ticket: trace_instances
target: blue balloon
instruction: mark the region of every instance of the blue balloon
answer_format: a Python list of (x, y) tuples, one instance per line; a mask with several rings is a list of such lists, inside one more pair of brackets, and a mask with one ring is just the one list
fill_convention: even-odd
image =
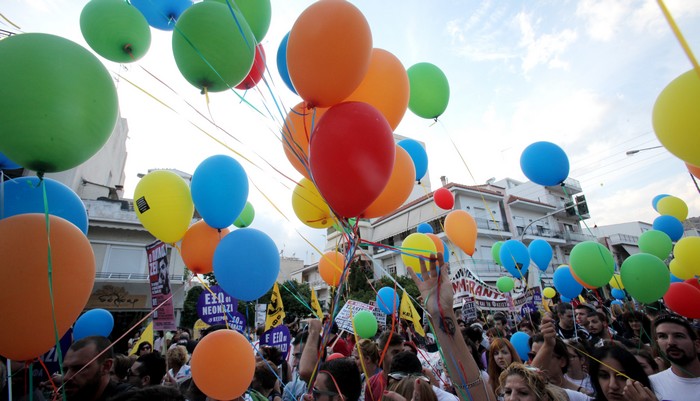
[(530, 262), (530, 256), (527, 247), (522, 242), (515, 240), (507, 240), (500, 248), (499, 254), (502, 266), (514, 277), (519, 279), (526, 277)]
[[(567, 303), (571, 302), (571, 299), (564, 296), (560, 296), (561, 303), (562, 302)], [(614, 301), (613, 302), (614, 304)]]
[(558, 185), (564, 181), (568, 176), (570, 167), (568, 158), (564, 150), (554, 143), (541, 141), (533, 143), (525, 148), (521, 156), (520, 163), (523, 172), (529, 180), (543, 186), (553, 186)]
[(214, 228), (221, 229), (228, 227), (233, 224), (244, 208), (248, 197), (249, 189), (247, 174), (241, 165), (234, 159), (225, 155), (215, 155), (204, 160), (196, 169), (191, 179), (191, 194), (196, 209), (208, 225)]
[(381, 311), (389, 315), (395, 313), (398, 308), (400, 304), (398, 295), (393, 288), (389, 287), (384, 287), (378, 290), (376, 300), (376, 304)]
[(571, 299), (578, 297), (583, 289), (583, 286), (575, 280), (571, 273), (569, 266), (564, 265), (558, 267), (555, 271), (553, 277), (553, 283), (556, 290), (564, 297)]
[(529, 359), (528, 354), (530, 351), (530, 347), (528, 343), (530, 336), (523, 332), (519, 331), (511, 335), (510, 341), (513, 346), (520, 357), (522, 361), (526, 361)]
[(625, 291), (623, 290), (614, 288), (613, 290), (612, 288), (611, 295), (616, 299), (623, 300), (625, 297)]
[(671, 283), (679, 282), (683, 282), (684, 280), (679, 278), (672, 274), (670, 275), (671, 281)]
[(237, 299), (245, 301), (253, 301), (264, 295), (273, 285), (276, 280), (280, 270), (280, 264), (279, 251), (271, 238), (261, 231), (251, 228), (242, 228), (233, 231), (224, 237), (217, 246), (213, 258), (213, 270), (219, 285), (225, 292)]
[(676, 218), (672, 216), (668, 215), (662, 215), (655, 219), (652, 225), (653, 229), (661, 231), (665, 233), (670, 237), (673, 242), (677, 241), (681, 239), (684, 233), (684, 228), (682, 223)]
[(657, 209), (657, 205), (660, 200), (671, 195), (665, 194), (658, 194), (660, 195), (656, 195), (652, 200), (652, 205), (654, 209), (654, 210), (658, 211)]
[(611, 300), (611, 305), (623, 305), (623, 302), (620, 300), (613, 300), (612, 302)]
[[(43, 214), (45, 210), (43, 196), (43, 190), (40, 184), (41, 180), (36, 177), (21, 177), (3, 182), (4, 199), (0, 199), (4, 207), (4, 214), (1, 218), (5, 218), (17, 215), (31, 213), (39, 213)], [(45, 186), (48, 206), (48, 213), (62, 218), (69, 221), (86, 234), (88, 230), (88, 217), (84, 204), (77, 194), (60, 182), (45, 177), (42, 184)]]
[(431, 225), (427, 223), (422, 223), (417, 226), (417, 232), (420, 233), (426, 234), (427, 233), (433, 234), (435, 232), (434, 231)]
[(446, 264), (447, 263), (449, 262), (450, 252), (446, 242), (443, 240), (442, 239), (444, 250), (443, 256), (443, 260)]
[(553, 251), (551, 245), (546, 241), (542, 239), (536, 239), (529, 244), (528, 249), (530, 256), (532, 260), (538, 268), (542, 271), (546, 271), (551, 261), (553, 255)]
[(102, 309), (93, 309), (88, 311), (78, 318), (74, 325), (73, 332), (73, 340), (77, 341), (85, 337), (92, 336), (99, 336), (108, 337), (112, 332), (114, 325), (114, 319), (112, 315), (109, 311)]
[(414, 164), (416, 172), (416, 181), (420, 181), (427, 172), (428, 162), (428, 157), (425, 148), (418, 142), (412, 139), (402, 139), (397, 144), (403, 148), (410, 156)]
[(172, 31), (177, 20), (184, 11), (193, 4), (192, 0), (130, 0), (130, 3), (142, 13), (150, 26), (162, 30)]
[(20, 165), (14, 162), (8, 158), (2, 153), (0, 151), (0, 170), (13, 170), (17, 169), (22, 168)]
[(288, 32), (284, 37), (280, 43), (277, 53), (277, 58), (276, 60), (278, 69), (280, 76), (287, 87), (295, 94), (297, 93), (292, 83), (290, 75), (288, 69), (286, 56), (287, 54), (287, 46), (290, 32)]

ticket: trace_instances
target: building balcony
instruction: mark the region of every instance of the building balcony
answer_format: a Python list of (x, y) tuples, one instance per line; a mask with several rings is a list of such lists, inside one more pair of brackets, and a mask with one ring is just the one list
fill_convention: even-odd
[(553, 192), (566, 194), (571, 195), (576, 194), (582, 192), (582, 188), (580, 182), (577, 180), (572, 178), (568, 178), (562, 183), (565, 185), (549, 186), (546, 187)]
[(614, 234), (609, 237), (610, 244), (613, 245), (637, 245), (638, 243), (639, 237), (630, 235), (620, 234)]
[(593, 241), (597, 241), (597, 237), (593, 235), (581, 233), (573, 232), (564, 232), (564, 239), (568, 242), (576, 242)]
[[(122, 281), (146, 281), (149, 279), (149, 275), (144, 273), (135, 273), (113, 272), (96, 272), (95, 277), (97, 279), (109, 280)], [(184, 275), (170, 275), (170, 281), (184, 281)]]
[(482, 230), (503, 231), (509, 231), (509, 228), (507, 222), (503, 222), (501, 221), (484, 218), (474, 218), (477, 224), (477, 228)]

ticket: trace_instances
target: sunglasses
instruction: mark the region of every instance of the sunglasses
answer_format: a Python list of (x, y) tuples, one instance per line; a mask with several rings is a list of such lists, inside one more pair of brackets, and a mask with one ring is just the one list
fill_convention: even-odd
[(326, 395), (330, 397), (332, 397), (338, 395), (340, 395), (336, 392), (323, 390), (316, 389), (318, 388), (313, 387), (312, 390), (312, 395), (314, 400), (318, 400), (321, 396)]
[(423, 381), (428, 382), (429, 382), (429, 379), (425, 376), (421, 374), (417, 374), (415, 373), (411, 374), (403, 372), (393, 372), (388, 374), (388, 378), (399, 381), (407, 377), (414, 377)]

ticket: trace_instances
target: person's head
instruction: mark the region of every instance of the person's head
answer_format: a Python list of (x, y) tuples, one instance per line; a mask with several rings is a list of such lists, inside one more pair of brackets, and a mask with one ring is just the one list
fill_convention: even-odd
[(660, 371), (658, 364), (650, 352), (643, 348), (630, 350), (647, 375), (650, 376)]
[(551, 386), (548, 385), (544, 373), (538, 370), (519, 363), (514, 363), (502, 372), (498, 378), (500, 391), (504, 394), (504, 401), (554, 401), (559, 399), (555, 394)]
[(312, 389), (312, 394), (315, 401), (357, 401), (361, 392), (361, 380), (360, 373), (355, 364), (350, 358), (342, 358), (326, 362), (321, 365), (319, 369), (319, 373)]
[(409, 351), (402, 351), (395, 355), (392, 361), (389, 371), (389, 377), (391, 378), (391, 373), (414, 374), (420, 374), (422, 371), (422, 366), (420, 361), (416, 355)]
[[(379, 362), (379, 351), (376, 343), (369, 339), (363, 339), (358, 342), (353, 350), (352, 354), (359, 369), (363, 372), (362, 364), (364, 363), (366, 369), (369, 366), (377, 366)], [(372, 374), (375, 372), (368, 372), (368, 374)]]
[(578, 304), (575, 309), (575, 319), (577, 324), (585, 328), (588, 328), (588, 318), (591, 314), (595, 313), (595, 309), (591, 306), (587, 304)]
[(623, 314), (622, 318), (623, 324), (625, 329), (628, 333), (638, 337), (644, 337), (651, 336), (650, 329), (650, 321), (648, 317), (643, 313), (638, 311), (628, 311)]
[[(401, 395), (407, 400), (412, 400), (413, 398), (414, 391), (418, 390), (421, 396), (420, 401), (438, 401), (437, 397), (427, 377), (419, 374), (413, 374), (411, 375), (406, 375), (398, 380), (393, 381), (388, 387), (388, 390), (393, 391)], [(382, 400), (388, 400), (385, 396)]]
[[(567, 372), (569, 361), (569, 355), (567, 349), (567, 347), (561, 339), (557, 337), (555, 340), (555, 345), (552, 354), (552, 358), (546, 361), (547, 365), (545, 369), (550, 378), (560, 377)], [(531, 362), (537, 354), (544, 343), (544, 336), (539, 332), (529, 339), (531, 350), (528, 354)]]
[[(497, 374), (501, 371), (514, 362), (522, 362), (512, 344), (506, 339), (494, 339), (489, 348), (488, 361), (489, 370), (491, 370), (491, 366), (499, 368), (493, 372)], [(491, 373), (489, 373), (490, 377)]]
[[(378, 348), (380, 352), (384, 352), (384, 358), (382, 362), (382, 368), (385, 372), (389, 371), (393, 358), (397, 354), (403, 350), (403, 343), (404, 341), (400, 334), (389, 331), (384, 331), (380, 336), (378, 342)], [(387, 351), (384, 351), (385, 347)]]
[(463, 330), (463, 334), (470, 338), (474, 343), (479, 344), (483, 341), (483, 329), (479, 323), (475, 323), (468, 327)]
[(507, 319), (505, 315), (501, 314), (496, 314), (494, 317), (494, 327), (502, 332), (506, 332), (507, 330)]
[(148, 342), (145, 341), (140, 343), (137, 350), (137, 354), (140, 356), (152, 352), (152, 345)]
[(597, 312), (596, 313), (588, 315), (588, 330), (590, 334), (601, 337), (605, 335), (605, 334), (608, 329), (608, 325), (606, 316), (603, 313)]
[(559, 326), (566, 329), (571, 329), (574, 325), (574, 311), (572, 305), (564, 302), (558, 303), (556, 308), (557, 316), (559, 322)]
[(625, 399), (623, 393), (628, 377), (639, 382), (644, 386), (652, 390), (649, 378), (635, 358), (626, 348), (613, 343), (594, 349), (593, 356), (590, 361), (589, 373), (597, 396), (596, 400), (621, 401)]
[(90, 336), (81, 339), (72, 344), (63, 359), (64, 387), (68, 400), (92, 399), (100, 396), (109, 383), (110, 379), (110, 373), (113, 363), (114, 356), (110, 340), (101, 336)]
[(486, 331), (486, 336), (489, 342), (490, 343), (497, 339), (501, 338), (505, 338), (506, 336), (504, 332), (495, 327), (491, 328)]
[(584, 340), (578, 339), (570, 339), (565, 341), (568, 360), (567, 372), (574, 377), (584, 374), (587, 369), (587, 355), (590, 355), (591, 350), (589, 349), (588, 345)]
[(277, 379), (277, 372), (272, 370), (273, 367), (264, 361), (256, 362), (255, 369), (253, 379), (251, 385), (252, 388), (262, 393), (262, 394), (266, 394), (273, 389), (276, 383)]
[(409, 351), (417, 355), (418, 353), (418, 349), (415, 343), (411, 341), (405, 341), (404, 344), (403, 351)]
[(126, 381), (129, 368), (133, 365), (134, 360), (125, 355), (120, 354), (115, 355), (113, 365), (111, 371), (110, 370), (111, 379), (116, 382), (122, 382)]
[(183, 346), (177, 346), (168, 350), (166, 356), (167, 365), (171, 368), (175, 370), (179, 369), (187, 363), (188, 355), (186, 348)]
[(157, 353), (147, 353), (139, 357), (129, 370), (128, 379), (127, 377), (128, 383), (135, 387), (142, 388), (157, 385), (161, 383), (162, 379), (166, 372), (166, 363), (164, 358)]
[(462, 319), (457, 319), (458, 327), (459, 325), (460, 329), (463, 329), (467, 327), (466, 322)]
[(292, 367), (298, 368), (303, 350), (308, 340), (308, 331), (303, 331), (295, 336), (292, 342)]
[(528, 336), (532, 336), (534, 333), (534, 329), (532, 325), (529, 321), (523, 320), (518, 325), (518, 331), (525, 332)]
[(686, 319), (674, 314), (659, 315), (654, 322), (655, 337), (661, 353), (672, 363), (681, 367), (688, 366), (694, 363), (698, 363), (698, 355), (700, 352), (700, 340), (690, 324)]

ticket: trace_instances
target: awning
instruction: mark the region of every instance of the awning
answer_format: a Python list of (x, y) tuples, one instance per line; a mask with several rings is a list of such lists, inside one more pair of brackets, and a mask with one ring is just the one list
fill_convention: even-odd
[(633, 255), (640, 253), (640, 251), (638, 247), (637, 246), (621, 244), (624, 249), (630, 256)]

